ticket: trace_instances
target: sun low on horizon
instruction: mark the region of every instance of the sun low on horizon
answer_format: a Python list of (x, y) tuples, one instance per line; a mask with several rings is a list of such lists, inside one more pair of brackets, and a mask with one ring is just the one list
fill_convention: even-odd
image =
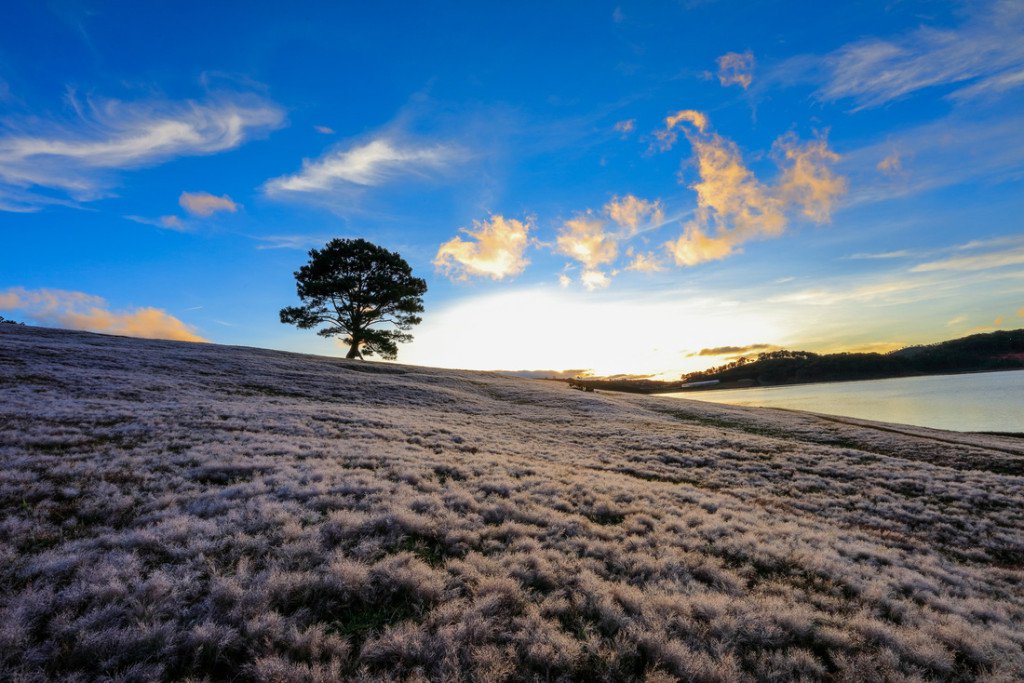
[(886, 350), (1024, 325), (1024, 4), (1018, 2), (868, 2), (851, 11), (840, 4), (691, 2), (453, 3), (172, 3), (28, 2), (7, 2), (0, 28), (0, 315), (27, 323), (141, 337), (233, 344), (341, 356), (346, 345), (279, 322), (279, 310), (297, 303), (294, 272), (331, 239), (364, 239), (400, 254), (427, 285), (421, 322), (398, 351), (398, 362), (443, 367), (671, 378), (765, 349)]

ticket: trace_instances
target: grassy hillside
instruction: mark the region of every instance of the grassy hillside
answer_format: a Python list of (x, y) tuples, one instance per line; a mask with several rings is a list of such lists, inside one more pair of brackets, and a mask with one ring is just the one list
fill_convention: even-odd
[(1024, 441), (653, 397), (582, 393), (561, 384), (208, 345), (138, 340), (0, 325), (0, 680), (178, 679), (295, 680), (831, 680), (1022, 679), (1024, 673)]

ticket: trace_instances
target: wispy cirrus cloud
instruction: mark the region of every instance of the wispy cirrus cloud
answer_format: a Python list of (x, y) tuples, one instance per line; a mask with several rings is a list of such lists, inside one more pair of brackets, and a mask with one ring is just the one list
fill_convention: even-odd
[(898, 270), (863, 276), (840, 278), (822, 286), (799, 289), (771, 296), (764, 300), (767, 304), (805, 305), (813, 307), (829, 307), (850, 304), (888, 307), (968, 297), (968, 301), (975, 299), (978, 291), (998, 289), (1003, 296), (1018, 297), (1024, 292), (1024, 272), (1018, 268), (1008, 268), (988, 263), (989, 267), (956, 269), (936, 268), (924, 271), (912, 269)]
[(819, 81), (818, 97), (827, 101), (852, 100), (856, 109), (873, 108), (931, 87), (961, 85), (948, 96), (959, 101), (1003, 93), (1024, 85), (1024, 5), (1015, 0), (998, 0), (977, 5), (974, 14), (956, 27), (925, 26), (904, 34), (885, 39), (873, 37), (850, 43), (821, 58), (801, 56), (784, 63), (776, 70), (775, 79), (783, 81)]
[(29, 289), (14, 287), (0, 293), (0, 309), (20, 312), (32, 322), (43, 325), (111, 334), (146, 338), (201, 342), (206, 340), (197, 334), (194, 328), (161, 309), (150, 307), (133, 308), (120, 311), (111, 310), (103, 298), (82, 292), (54, 289)]
[(255, 248), (259, 250), (270, 250), (283, 249), (304, 250), (321, 246), (329, 241), (331, 237), (324, 235), (285, 234), (277, 235), (251, 236), (249, 237), (258, 243)]
[(1011, 249), (1004, 249), (965, 256), (958, 256), (919, 264), (911, 268), (911, 272), (918, 273), (940, 271), (954, 271), (965, 272), (995, 269), (1010, 266), (1024, 265), (1024, 246)]
[(845, 258), (852, 260), (879, 260), (902, 259), (914, 256), (914, 252), (909, 250), (896, 250), (884, 252), (863, 252), (853, 254)]
[(884, 140), (845, 152), (842, 167), (851, 176), (853, 189), (846, 201), (850, 204), (871, 203), (920, 193), (968, 182), (982, 182), (987, 183), (1011, 181), (1024, 177), (1024, 116), (1015, 111), (981, 115), (957, 111), (938, 120), (888, 134)]
[(185, 192), (180, 193), (179, 202), (180, 206), (193, 216), (208, 217), (217, 212), (236, 213), (239, 207), (228, 195), (216, 196), (207, 192)]
[(855, 253), (844, 258), (852, 260), (885, 260), (934, 259), (919, 263), (911, 268), (909, 272), (927, 272), (943, 270), (958, 271), (983, 270), (1017, 264), (1017, 260), (1024, 251), (1024, 235), (1004, 235), (957, 244), (924, 248), (904, 249), (882, 252)]
[(530, 262), (525, 256), (531, 226), (529, 222), (506, 218), (500, 215), (492, 215), (488, 220), (475, 221), (473, 229), (461, 229), (467, 238), (457, 236), (441, 245), (433, 262), (436, 268), (454, 280), (466, 280), (472, 277), (488, 277), (496, 281), (517, 275), (523, 271)]
[(88, 99), (82, 102), (70, 95), (76, 117), (64, 121), (29, 118), (7, 120), (0, 135), (0, 199), (16, 197), (15, 206), (34, 210), (53, 201), (53, 191), (78, 202), (100, 198), (116, 182), (116, 171), (155, 165), (177, 157), (213, 154), (235, 148), (251, 138), (283, 125), (284, 112), (270, 101), (251, 95), (219, 95), (200, 101), (175, 102), (163, 100), (128, 102), (110, 99)]
[(141, 224), (179, 232), (188, 232), (192, 230), (192, 226), (184, 221), (179, 217), (175, 215), (165, 215), (153, 218), (135, 215), (124, 215), (125, 219)]
[(340, 187), (369, 187), (382, 185), (403, 177), (429, 178), (431, 174), (448, 168), (466, 156), (465, 152), (453, 145), (442, 144), (424, 145), (402, 142), (383, 135), (371, 140), (346, 147), (335, 147), (317, 159), (303, 161), (300, 172), (268, 180), (264, 185), (265, 191), (272, 195), (325, 193)]

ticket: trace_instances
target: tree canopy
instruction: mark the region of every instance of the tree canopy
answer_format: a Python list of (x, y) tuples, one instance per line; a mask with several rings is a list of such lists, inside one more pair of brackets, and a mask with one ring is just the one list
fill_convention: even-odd
[(407, 332), (422, 320), (417, 314), (423, 311), (422, 295), (428, 290), (425, 280), (413, 276), (411, 267), (400, 255), (362, 239), (333, 239), (321, 249), (310, 249), (309, 262), (294, 273), (301, 305), (284, 308), (280, 312), (280, 321), (304, 329), (319, 328), (316, 333), (325, 337), (345, 335), (344, 341), (350, 346), (347, 358), (359, 358), (376, 354), (388, 359), (397, 358), (398, 344), (411, 341), (413, 337)]

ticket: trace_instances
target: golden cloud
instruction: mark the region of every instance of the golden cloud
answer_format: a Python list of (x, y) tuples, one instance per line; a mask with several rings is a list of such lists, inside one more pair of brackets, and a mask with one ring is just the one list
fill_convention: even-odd
[(717, 60), (719, 69), (717, 76), (722, 86), (740, 85), (746, 90), (751, 84), (755, 62), (753, 54), (750, 50), (743, 53), (730, 52), (720, 56)]
[(686, 266), (693, 266), (707, 261), (723, 259), (733, 253), (735, 245), (735, 240), (733, 236), (728, 234), (718, 237), (710, 237), (706, 234), (694, 223), (688, 223), (684, 233), (677, 240), (671, 241), (665, 245), (677, 265)]
[[(637, 234), (645, 223), (661, 224), (665, 218), (661, 202), (641, 199), (633, 195), (621, 197), (616, 196), (604, 206), (604, 211), (621, 229), (618, 233), (607, 230), (608, 223), (589, 211), (565, 222), (556, 239), (556, 248), (559, 253), (569, 256), (582, 264), (584, 269), (579, 281), (589, 290), (606, 287), (611, 281), (609, 274), (601, 270), (601, 266), (613, 263), (619, 254), (619, 240), (631, 238)], [(634, 258), (627, 270), (640, 270), (649, 272), (661, 269), (657, 259), (650, 255), (634, 255), (633, 250), (629, 248), (627, 255)], [(561, 280), (563, 286), (568, 285), (568, 278), (564, 276)]]
[(614, 126), (614, 130), (621, 133), (625, 136), (632, 132), (635, 128), (635, 119), (627, 119), (629, 120), (618, 121)]
[(736, 144), (715, 134), (707, 136), (691, 135), (691, 143), (696, 153), (700, 180), (690, 186), (698, 195), (698, 216), (702, 223), (716, 223), (720, 229), (732, 229), (747, 237), (759, 234), (778, 235), (784, 230), (786, 222), (783, 201), (772, 193), (771, 188), (760, 182), (746, 166)]
[(824, 136), (803, 144), (793, 135), (784, 136), (775, 142), (773, 156), (783, 170), (776, 186), (763, 183), (746, 165), (735, 143), (715, 133), (707, 133), (707, 118), (699, 112), (684, 110), (666, 120), (669, 129), (681, 122), (690, 123), (685, 133), (695, 153), (699, 180), (690, 186), (697, 194), (696, 220), (688, 224), (682, 237), (665, 245), (678, 265), (695, 265), (702, 262), (724, 258), (734, 252), (739, 245), (751, 239), (781, 236), (787, 225), (787, 210), (798, 209), (810, 220), (820, 223), (830, 220), (833, 203), (846, 189), (846, 180), (832, 171), (830, 165), (840, 158), (830, 149)]
[(642, 222), (647, 222), (659, 226), (664, 220), (664, 210), (660, 201), (650, 201), (638, 198), (631, 194), (620, 198), (616, 196), (603, 208), (613, 221), (626, 231), (626, 237), (632, 237), (638, 233)]
[(160, 309), (149, 307), (120, 311), (110, 311), (106, 301), (100, 297), (81, 292), (49, 289), (27, 290), (18, 286), (0, 294), (0, 308), (21, 310), (32, 320), (41, 324), (95, 332), (144, 338), (202, 342), (207, 341), (195, 333), (193, 327)]
[(614, 261), (618, 253), (618, 245), (614, 237), (606, 232), (604, 221), (589, 214), (582, 214), (576, 218), (566, 221), (557, 238), (557, 247), (559, 252), (573, 258), (581, 263), (588, 269), (593, 270), (600, 266)]
[(899, 154), (895, 152), (893, 152), (881, 160), (876, 166), (877, 170), (884, 174), (891, 175), (899, 173), (902, 169), (902, 160)]
[(529, 223), (494, 215), (490, 219), (482, 222), (474, 221), (475, 230), (461, 229), (470, 239), (457, 236), (441, 245), (433, 262), (436, 267), (452, 279), (465, 280), (472, 276), (485, 276), (497, 280), (516, 275), (522, 272), (529, 262), (524, 255), (528, 243)]
[(677, 140), (677, 134), (673, 129), (679, 124), (684, 122), (692, 125), (696, 127), (701, 134), (705, 132), (707, 125), (707, 117), (701, 112), (694, 110), (681, 110), (665, 118), (665, 128), (662, 130), (655, 131), (655, 136), (658, 141), (657, 147), (662, 151), (666, 151), (672, 148)]
[(671, 130), (680, 123), (689, 123), (698, 129), (699, 133), (704, 133), (707, 127), (708, 121), (706, 115), (701, 112), (694, 110), (681, 110), (674, 114), (666, 117), (665, 121), (667, 130)]
[(662, 262), (652, 253), (633, 253), (631, 249), (628, 253), (632, 259), (625, 269), (629, 271), (648, 272), (658, 272), (664, 270)]
[(828, 148), (827, 141), (823, 136), (802, 145), (793, 133), (776, 140), (775, 150), (783, 159), (785, 165), (779, 188), (779, 192), (783, 201), (799, 205), (804, 216), (817, 223), (824, 223), (830, 220), (832, 206), (837, 198), (846, 192), (846, 178), (836, 175), (830, 166), (840, 160), (840, 156)]
[(160, 217), (157, 222), (160, 227), (180, 231), (185, 231), (188, 229), (184, 222), (177, 216), (173, 215), (166, 215)]
[(182, 192), (179, 198), (179, 205), (192, 215), (207, 217), (218, 211), (224, 211), (232, 213), (237, 212), (237, 204), (226, 195), (219, 197), (206, 192)]

